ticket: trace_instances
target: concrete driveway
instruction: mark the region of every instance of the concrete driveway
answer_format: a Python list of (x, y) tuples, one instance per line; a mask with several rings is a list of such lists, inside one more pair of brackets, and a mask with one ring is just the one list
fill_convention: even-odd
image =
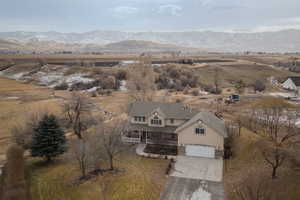
[(214, 159), (198, 157), (182, 156), (177, 156), (177, 160), (173, 171), (170, 175), (170, 176), (182, 178), (194, 179), (210, 181), (215, 182), (220, 182), (222, 181), (223, 173), (223, 159)]
[(225, 198), (223, 183), (206, 181), (194, 179), (190, 179), (174, 177), (169, 177), (164, 193), (161, 195), (160, 199), (163, 200), (224, 200)]

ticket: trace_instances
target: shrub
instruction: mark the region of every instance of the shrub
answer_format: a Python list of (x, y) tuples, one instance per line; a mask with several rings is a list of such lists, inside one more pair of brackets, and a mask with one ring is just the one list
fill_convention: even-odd
[(199, 90), (193, 90), (192, 93), (193, 96), (199, 96), (200, 93)]
[(113, 76), (109, 76), (107, 77), (101, 81), (101, 87), (104, 89), (118, 89), (118, 86), (116, 78)]
[(256, 92), (257, 91), (261, 92), (265, 90), (266, 89), (266, 85), (261, 81), (260, 80), (256, 80), (253, 85), (254, 91)]
[(127, 80), (128, 76), (127, 78), (127, 71), (123, 70), (118, 70), (115, 75), (114, 75), (117, 80)]
[(98, 92), (94, 91), (91, 93), (91, 97), (97, 97), (97, 93)]
[(68, 85), (66, 82), (64, 82), (60, 84), (55, 86), (54, 89), (57, 90), (67, 90), (69, 86)]

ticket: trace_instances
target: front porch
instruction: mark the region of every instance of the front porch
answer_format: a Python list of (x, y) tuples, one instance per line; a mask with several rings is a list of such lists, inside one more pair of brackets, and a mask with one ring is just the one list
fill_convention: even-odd
[(134, 131), (129, 131), (124, 133), (122, 137), (122, 141), (124, 142), (131, 143), (140, 143), (151, 144), (164, 145), (177, 146), (178, 142), (178, 138), (177, 134), (171, 133), (155, 132), (145, 131), (141, 131), (138, 130)]

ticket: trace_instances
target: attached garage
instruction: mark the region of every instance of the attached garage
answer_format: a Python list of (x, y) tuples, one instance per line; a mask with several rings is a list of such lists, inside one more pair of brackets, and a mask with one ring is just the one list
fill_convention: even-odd
[(215, 148), (213, 147), (197, 145), (186, 145), (185, 150), (187, 156), (201, 157), (210, 158), (215, 158)]

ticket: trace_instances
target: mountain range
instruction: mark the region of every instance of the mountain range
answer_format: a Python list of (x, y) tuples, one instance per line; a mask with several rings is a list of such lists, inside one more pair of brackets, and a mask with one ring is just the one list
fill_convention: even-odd
[[(266, 52), (300, 52), (300, 30), (283, 30), (285, 31), (271, 32), (249, 33), (233, 33), (223, 32), (201, 31), (169, 32), (133, 32), (111, 31), (96, 31), (81, 33), (40, 32), (26, 32), (22, 31), (12, 32), (0, 32), (0, 49), (4, 47), (1, 42), (1, 39), (14, 46), (39, 46), (38, 49), (49, 45), (58, 49), (65, 49), (69, 50), (80, 49), (96, 49), (103, 50), (103, 48), (109, 49), (112, 47), (122, 50), (127, 50), (133, 47), (136, 49), (149, 49), (161, 49), (162, 46), (164, 50), (176, 47), (182, 47), (193, 49), (198, 49), (207, 51), (228, 52), (257, 51)], [(119, 48), (120, 46), (111, 43), (118, 43), (123, 48)], [(145, 43), (138, 41), (148, 41)], [(174, 48), (178, 49), (182, 48)]]

